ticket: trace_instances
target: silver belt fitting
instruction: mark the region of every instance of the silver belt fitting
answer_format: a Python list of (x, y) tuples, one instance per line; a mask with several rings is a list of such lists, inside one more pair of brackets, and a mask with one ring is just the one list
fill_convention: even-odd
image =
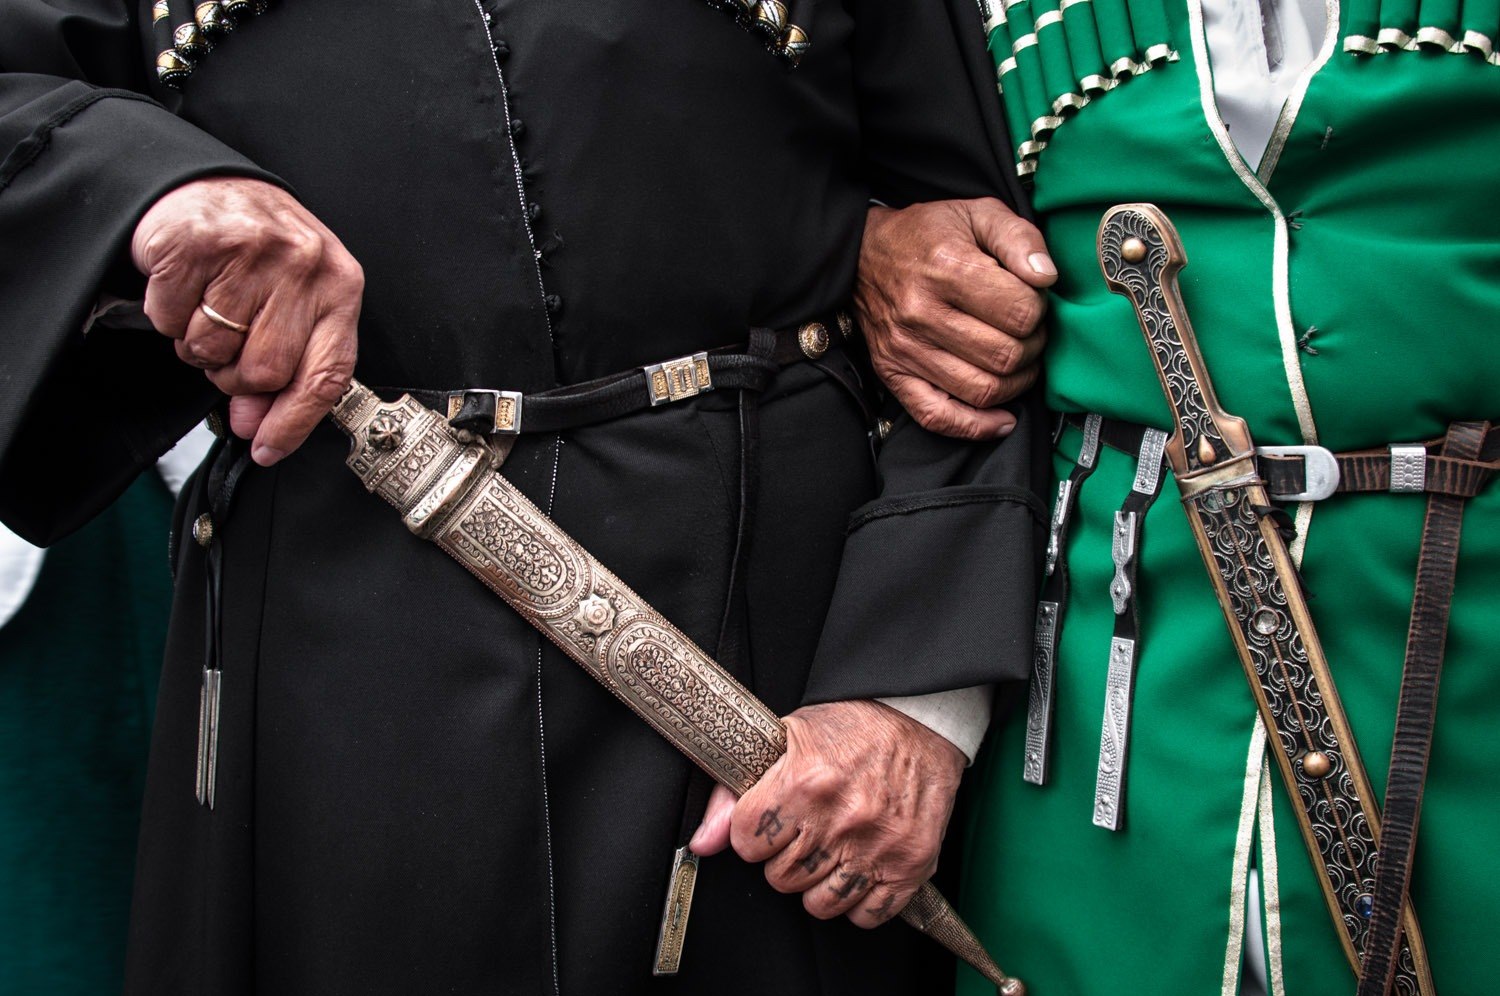
[(524, 397), (521, 392), (486, 389), (469, 389), (449, 397), (447, 416), (450, 419), (456, 418), (463, 406), (465, 395), (487, 395), (492, 397), (494, 402), (493, 433), (503, 435), (518, 435), (521, 431), (521, 422)]
[(713, 389), (712, 381), (707, 352), (700, 352), (655, 364), (644, 366), (651, 406), (655, 406), (688, 398)]
[(1256, 448), (1257, 455), (1273, 457), (1302, 457), (1304, 466), (1304, 491), (1290, 494), (1270, 493), (1269, 497), (1275, 501), (1292, 502), (1319, 501), (1330, 497), (1336, 492), (1341, 476), (1337, 460), (1332, 452), (1324, 447), (1312, 445), (1291, 445), (1287, 446), (1260, 446)]
[(1389, 491), (1393, 493), (1423, 493), (1426, 488), (1426, 462), (1428, 454), (1425, 444), (1392, 444), (1388, 446), (1391, 465)]

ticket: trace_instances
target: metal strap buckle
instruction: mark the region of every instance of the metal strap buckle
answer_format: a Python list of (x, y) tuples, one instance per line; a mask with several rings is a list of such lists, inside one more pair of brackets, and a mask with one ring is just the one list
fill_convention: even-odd
[(1389, 491), (1393, 493), (1421, 493), (1425, 491), (1427, 450), (1424, 444), (1389, 444), (1391, 466)]
[(688, 398), (713, 389), (707, 352), (693, 354), (642, 367), (647, 377), (647, 387), (651, 405), (655, 406)]
[(1302, 492), (1287, 494), (1271, 493), (1270, 497), (1277, 501), (1296, 502), (1324, 500), (1334, 494), (1340, 482), (1340, 472), (1337, 460), (1332, 452), (1321, 446), (1294, 445), (1290, 446), (1257, 446), (1257, 454), (1272, 457), (1302, 457), (1304, 466), (1304, 488)]
[(474, 396), (482, 396), (490, 399), (493, 407), (493, 433), (504, 435), (519, 435), (521, 428), (523, 393), (514, 391), (502, 391), (490, 389), (472, 389), (451, 395), (448, 402), (448, 416), (450, 420), (458, 416), (464, 407), (467, 398)]

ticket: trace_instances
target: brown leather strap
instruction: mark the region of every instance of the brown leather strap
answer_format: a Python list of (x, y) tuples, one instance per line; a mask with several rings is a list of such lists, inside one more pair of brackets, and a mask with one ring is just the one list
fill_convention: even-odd
[[(1430, 452), (1443, 446), (1443, 439), (1425, 444), (1429, 450), (1426, 462), (1423, 492), (1466, 498), (1474, 497), (1500, 474), (1500, 460), (1482, 460), (1478, 452), (1471, 458), (1456, 457), (1447, 452)], [(1391, 483), (1391, 455), (1388, 449), (1372, 449), (1335, 454), (1340, 474), (1336, 493), (1389, 492)], [(1300, 456), (1274, 456), (1259, 454), (1256, 465), (1271, 494), (1298, 494), (1305, 490), (1304, 462)]]
[[(1474, 498), (1500, 475), (1500, 431), (1486, 426), (1478, 449), (1466, 457), (1445, 449), (1446, 437), (1418, 443), (1427, 449), (1423, 493)], [(1335, 493), (1389, 492), (1391, 485), (1391, 452), (1383, 447), (1333, 454), (1339, 469), (1339, 482)], [(1257, 454), (1256, 465), (1268, 491), (1273, 495), (1298, 495), (1306, 490), (1305, 462), (1301, 455), (1273, 455), (1263, 452)], [(1100, 431), (1100, 441), (1105, 445), (1131, 456), (1136, 454), (1143, 426), (1104, 418)], [(1071, 414), (1066, 417), (1069, 424), (1082, 429), (1084, 416)]]
[[(1428, 766), (1439, 684), (1455, 578), (1464, 506), (1463, 497), (1440, 491), (1429, 496), (1421, 543), (1413, 603), (1382, 822), (1381, 849), (1375, 883), (1370, 927), (1357, 996), (1384, 996), (1390, 991), (1396, 969), (1401, 933), (1400, 916), (1406, 899), (1425, 778)], [(1428, 460), (1449, 460), (1448, 466), (1462, 468), (1477, 461), (1490, 428), (1489, 423), (1454, 423), (1443, 442), (1441, 455)]]
[[(1483, 438), (1476, 440), (1478, 445), (1460, 455), (1452, 449), (1451, 431), (1446, 442), (1440, 441), (1443, 450), (1437, 454), (1429, 453), (1426, 460), (1425, 491), (1430, 494), (1440, 494), (1463, 498), (1475, 497), (1500, 471), (1500, 462), (1480, 462), (1480, 454)], [(1391, 458), (1388, 450), (1370, 450), (1337, 455), (1341, 476), (1339, 492), (1389, 491), (1391, 480)], [(1456, 423), (1456, 425), (1473, 425), (1477, 423)]]

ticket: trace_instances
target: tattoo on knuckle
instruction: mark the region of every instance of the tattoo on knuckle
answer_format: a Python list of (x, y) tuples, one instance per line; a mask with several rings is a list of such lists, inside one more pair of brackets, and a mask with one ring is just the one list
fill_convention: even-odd
[(774, 844), (777, 836), (784, 830), (784, 825), (779, 816), (779, 807), (765, 809), (760, 816), (754, 833), (755, 837), (765, 839), (768, 844)]
[(828, 851), (821, 849), (815, 849), (799, 861), (799, 864), (803, 870), (809, 874), (814, 873), (830, 856)]
[(868, 888), (870, 880), (864, 873), (848, 871), (841, 869), (836, 872), (835, 877), (838, 881), (830, 881), (829, 888), (840, 900), (848, 899), (852, 895), (862, 892)]

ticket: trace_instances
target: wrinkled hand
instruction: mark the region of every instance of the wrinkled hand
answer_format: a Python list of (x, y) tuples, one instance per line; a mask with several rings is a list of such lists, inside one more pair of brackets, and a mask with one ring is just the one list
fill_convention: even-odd
[(1041, 290), (1055, 282), (1056, 272), (1039, 231), (994, 198), (923, 203), (900, 210), (871, 206), (862, 243), (854, 301), (877, 373), (917, 422), (933, 432), (975, 440), (1008, 435), (1017, 421), (1011, 413), (993, 407), (1017, 397), (1035, 382), (1046, 335), (1039, 326), (1046, 307)]
[[(298, 447), (347, 389), (356, 357), (356, 329), (364, 286), (362, 269), (334, 235), (286, 191), (254, 179), (219, 177), (190, 182), (162, 196), (138, 222), (131, 245), (134, 263), (148, 278), (144, 311), (157, 330), (175, 339), (178, 358), (205, 371), (210, 381), (230, 397), (230, 424), (236, 435), (253, 440), (251, 455), (258, 464), (271, 465)], [(224, 318), (249, 327), (245, 334), (211, 321), (198, 306), (203, 302)]]
[(966, 757), (942, 736), (891, 708), (873, 701), (849, 701), (806, 707), (786, 717), (788, 752), (738, 801), (722, 786), (715, 788), (702, 824), (689, 845), (699, 855), (718, 853), (729, 841), (745, 861), (767, 862), (765, 874), (772, 887), (783, 893), (803, 892), (803, 907), (822, 920), (845, 914), (858, 926), (872, 928), (899, 914), (918, 888), (933, 874)]

